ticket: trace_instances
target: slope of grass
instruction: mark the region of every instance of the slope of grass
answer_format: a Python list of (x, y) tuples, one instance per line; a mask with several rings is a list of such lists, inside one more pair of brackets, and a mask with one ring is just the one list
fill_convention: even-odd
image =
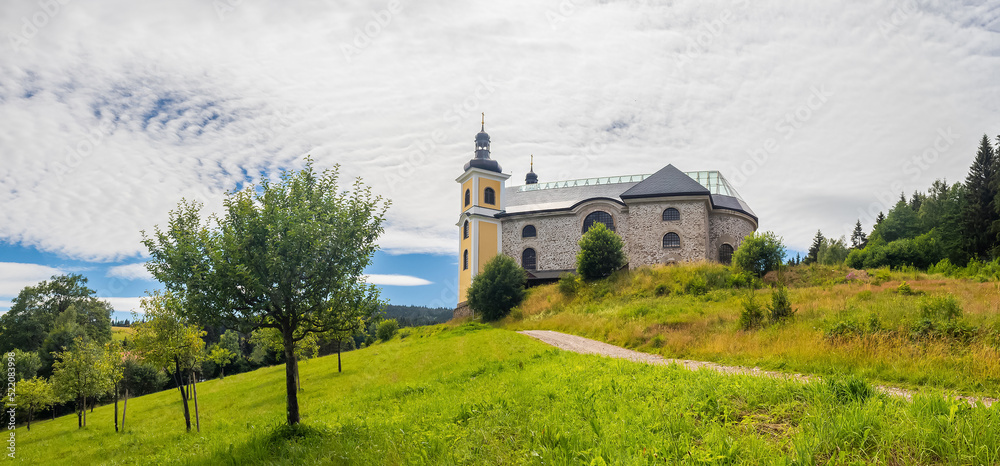
[(1000, 461), (1000, 411), (927, 396), (909, 403), (877, 395), (864, 381), (849, 379), (810, 384), (652, 366), (559, 351), (513, 332), (471, 324), (417, 330), (387, 343), (344, 354), (346, 372), (338, 375), (334, 356), (312, 360), (301, 365), (303, 426), (296, 429), (283, 428), (283, 367), (272, 367), (199, 384), (202, 433), (184, 433), (176, 391), (163, 392), (131, 400), (124, 434), (114, 433), (109, 405), (95, 409), (87, 428), (77, 431), (74, 416), (36, 423), (30, 432), (17, 429), (19, 461), (40, 464), (652, 464), (673, 463), (795, 464), (871, 462), (992, 464)]
[[(789, 283), (791, 302), (797, 312), (793, 320), (760, 330), (741, 331), (737, 323), (746, 291), (732, 288), (735, 278), (725, 266), (708, 264), (641, 269), (582, 286), (573, 293), (561, 292), (557, 284), (531, 289), (526, 302), (503, 323), (510, 329), (545, 329), (563, 331), (673, 358), (686, 358), (818, 374), (851, 374), (890, 384), (914, 387), (928, 386), (996, 397), (1000, 390), (1000, 289), (998, 283), (949, 278), (915, 272), (853, 271), (843, 268), (797, 266), (785, 272), (781, 280)], [(931, 298), (945, 299), (950, 293), (963, 310), (963, 316), (948, 322), (938, 317), (925, 319), (922, 307)], [(755, 292), (761, 304), (770, 301), (768, 289)]]

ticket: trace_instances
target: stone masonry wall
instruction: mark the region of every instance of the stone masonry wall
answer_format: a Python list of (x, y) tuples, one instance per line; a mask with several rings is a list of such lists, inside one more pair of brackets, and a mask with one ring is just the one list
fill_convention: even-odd
[[(502, 225), (502, 252), (511, 257), (520, 265), (524, 249), (531, 247), (536, 250), (536, 269), (541, 270), (556, 270), (575, 269), (576, 256), (579, 251), (578, 242), (582, 234), (583, 221), (591, 212), (602, 210), (611, 214), (615, 222), (616, 231), (620, 232), (628, 226), (628, 218), (619, 205), (606, 202), (596, 202), (588, 205), (576, 213), (557, 215), (517, 216), (504, 219)], [(527, 225), (534, 225), (536, 229), (536, 238), (521, 238), (522, 228)]]
[(755, 231), (756, 227), (750, 220), (742, 216), (735, 214), (723, 213), (726, 211), (716, 211), (711, 215), (710, 224), (710, 245), (709, 256), (711, 260), (718, 261), (718, 251), (722, 244), (730, 244), (734, 249), (738, 249), (743, 239)]
[[(703, 260), (707, 259), (707, 239), (708, 221), (707, 203), (703, 200), (673, 200), (664, 201), (629, 203), (629, 227), (625, 236), (630, 264), (630, 268), (672, 262), (682, 262)], [(677, 233), (680, 238), (680, 248), (672, 249), (663, 249), (663, 237), (670, 232)], [(678, 209), (681, 218), (677, 221), (663, 221), (662, 216), (664, 210), (672, 207)]]

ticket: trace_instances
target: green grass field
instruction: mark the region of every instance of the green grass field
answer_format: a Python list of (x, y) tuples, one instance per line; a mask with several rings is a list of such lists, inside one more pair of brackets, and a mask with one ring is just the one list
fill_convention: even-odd
[(199, 384), (202, 432), (185, 434), (178, 392), (167, 391), (131, 400), (124, 434), (114, 433), (111, 406), (95, 408), (86, 429), (77, 430), (75, 415), (36, 423), (30, 432), (18, 428), (17, 460), (37, 464), (519, 464), (663, 464), (678, 463), (791, 464), (892, 462), (912, 464), (948, 463), (989, 464), (1000, 462), (1000, 411), (925, 395), (910, 403), (876, 394), (863, 381), (848, 379), (809, 384), (652, 366), (559, 351), (523, 335), (475, 324), (404, 330), (405, 337), (344, 354), (345, 373), (337, 374), (335, 356), (301, 363), (303, 428), (291, 430), (280, 427), (284, 416), (283, 367), (272, 367)]
[[(531, 289), (526, 302), (502, 323), (506, 328), (558, 330), (672, 358), (682, 358), (821, 375), (852, 375), (885, 384), (914, 388), (931, 387), (990, 397), (1000, 395), (1000, 283), (951, 278), (914, 271), (851, 271), (843, 267), (800, 266), (784, 272), (796, 317), (789, 321), (757, 330), (741, 331), (737, 324), (746, 292), (725, 285), (731, 274), (728, 268), (715, 264), (696, 264), (670, 267), (645, 268), (586, 285), (573, 293), (561, 292), (556, 284)], [(950, 294), (961, 309), (961, 316), (950, 320), (937, 316), (925, 320), (922, 308), (929, 300), (946, 298)], [(756, 291), (759, 302), (769, 304), (770, 290)], [(898, 291), (905, 281), (908, 294)]]

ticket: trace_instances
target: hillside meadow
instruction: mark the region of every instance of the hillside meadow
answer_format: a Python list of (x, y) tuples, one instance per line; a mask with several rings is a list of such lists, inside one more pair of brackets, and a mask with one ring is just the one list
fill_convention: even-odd
[(717, 263), (639, 269), (593, 283), (556, 284), (532, 288), (525, 302), (502, 323), (507, 329), (540, 329), (562, 331), (668, 357), (700, 360), (822, 375), (851, 375), (891, 385), (943, 388), (963, 393), (996, 397), (1000, 390), (1000, 288), (999, 282), (948, 277), (915, 271), (851, 270), (844, 267), (799, 266), (765, 277), (765, 282), (786, 282), (795, 314), (792, 319), (758, 329), (741, 330), (739, 320), (744, 301), (752, 294), (759, 304), (769, 305), (772, 293), (768, 287), (754, 291), (736, 287), (743, 279)]
[(30, 432), (18, 428), (18, 462), (37, 464), (607, 464), (718, 463), (741, 464), (841, 464), (879, 462), (913, 464), (951, 463), (994, 464), (1000, 461), (1000, 411), (932, 395), (918, 396), (912, 403), (880, 395), (858, 378), (838, 378), (807, 384), (781, 380), (646, 365), (560, 351), (520, 334), (475, 323), (408, 330), (388, 342), (344, 354), (345, 372), (337, 374), (335, 357), (318, 358), (301, 363), (303, 423), (298, 429), (284, 428), (283, 367), (271, 367), (198, 384), (202, 432), (184, 433), (177, 391), (166, 391), (131, 400), (124, 433), (113, 432), (111, 406), (95, 408), (88, 427), (78, 431), (73, 415), (34, 424)]

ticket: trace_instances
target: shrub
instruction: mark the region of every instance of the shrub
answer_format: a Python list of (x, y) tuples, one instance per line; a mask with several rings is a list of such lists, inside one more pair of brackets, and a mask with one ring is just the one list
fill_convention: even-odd
[(388, 341), (396, 334), (399, 329), (398, 322), (394, 319), (386, 319), (379, 322), (376, 332), (377, 338), (382, 341)]
[(670, 288), (666, 284), (660, 283), (655, 287), (654, 292), (656, 296), (668, 296), (671, 292)]
[(579, 277), (574, 274), (566, 272), (561, 274), (558, 283), (558, 289), (561, 294), (568, 296), (574, 295), (578, 291), (580, 284)]
[(760, 327), (763, 323), (764, 319), (764, 310), (761, 304), (757, 301), (755, 293), (752, 290), (747, 292), (742, 301), (742, 307), (739, 321), (739, 325), (742, 330), (749, 330)]
[(745, 271), (741, 271), (730, 275), (727, 280), (726, 286), (730, 288), (757, 288), (759, 283), (757, 278), (751, 273)]
[(610, 230), (602, 223), (597, 222), (579, 240), (580, 251), (576, 258), (577, 273), (585, 280), (592, 280), (607, 277), (613, 272), (623, 267), (627, 262), (624, 250), (624, 244), (621, 238), (614, 232)]
[(708, 286), (704, 278), (700, 275), (694, 275), (685, 285), (685, 293), (696, 296), (700, 296), (705, 295), (708, 291)]
[(845, 378), (833, 377), (825, 378), (825, 384), (827, 388), (840, 403), (850, 403), (855, 402), (862, 403), (877, 394), (876, 389), (864, 380), (855, 376), (850, 376)]
[(793, 317), (795, 311), (792, 307), (788, 295), (787, 287), (782, 286), (778, 286), (773, 289), (771, 294), (772, 302), (768, 309), (770, 320), (774, 323)]
[(776, 236), (772, 231), (764, 233), (753, 233), (745, 238), (733, 255), (733, 265), (738, 269), (756, 274), (757, 277), (763, 277), (767, 272), (776, 270), (781, 266), (785, 253), (785, 248), (780, 237)]
[(485, 264), (483, 272), (475, 276), (468, 290), (468, 304), (475, 313), (480, 314), (485, 321), (499, 320), (508, 315), (510, 311), (525, 299), (525, 286), (527, 279), (525, 271), (512, 258), (499, 254)]
[(946, 320), (953, 320), (961, 317), (963, 313), (961, 305), (955, 297), (950, 294), (929, 297), (921, 300), (920, 302), (921, 318), (928, 319), (940, 318)]
[(907, 282), (903, 281), (897, 288), (897, 293), (905, 296), (909, 296), (917, 294)]

